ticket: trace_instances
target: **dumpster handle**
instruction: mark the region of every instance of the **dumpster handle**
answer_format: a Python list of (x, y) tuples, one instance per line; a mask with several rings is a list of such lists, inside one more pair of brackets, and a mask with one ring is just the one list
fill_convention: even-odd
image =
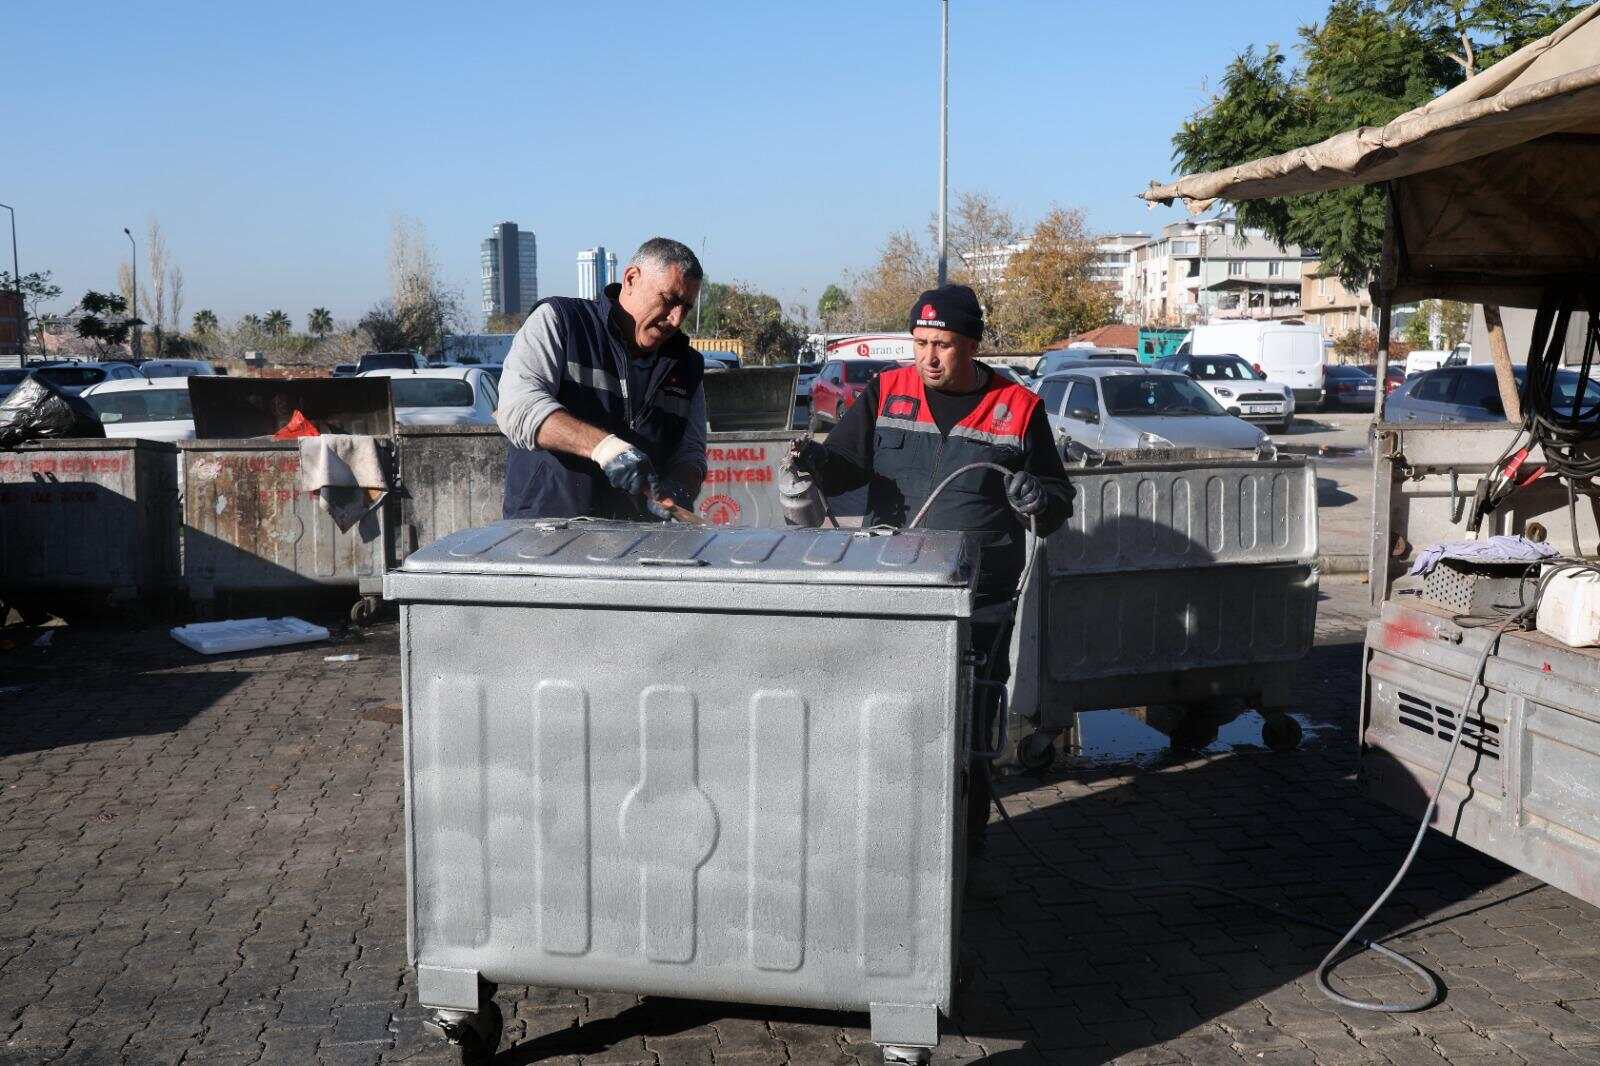
[(1004, 683), (990, 680), (974, 679), (973, 684), (975, 692), (984, 689), (993, 689), (997, 697), (997, 712), (999, 720), (999, 736), (997, 746), (991, 750), (980, 749), (977, 744), (978, 720), (975, 714), (972, 722), (973, 742), (971, 753), (972, 757), (991, 761), (1001, 756), (1006, 749), (1009, 739), (1009, 708), (1007, 687)]

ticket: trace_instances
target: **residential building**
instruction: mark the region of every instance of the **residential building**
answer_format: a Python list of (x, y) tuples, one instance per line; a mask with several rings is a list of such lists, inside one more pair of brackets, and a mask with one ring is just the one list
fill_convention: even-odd
[(1101, 236), (1097, 238), (1097, 257), (1090, 270), (1090, 277), (1109, 286), (1117, 298), (1119, 319), (1125, 323), (1136, 323), (1139, 319), (1135, 307), (1135, 251), (1150, 241), (1152, 236), (1142, 231)]
[(1281, 249), (1260, 231), (1239, 226), (1231, 216), (1171, 223), (1145, 243), (1131, 249), (1128, 308), (1132, 319), (1148, 325), (1187, 325), (1214, 319), (1299, 317), (1301, 310), (1301, 277), (1306, 264), (1316, 259), (1293, 244)]
[(620, 280), (617, 271), (617, 258), (614, 252), (608, 252), (604, 246), (579, 251), (577, 258), (578, 276), (578, 298), (594, 300), (610, 283)]
[(1364, 289), (1352, 291), (1342, 283), (1336, 273), (1322, 273), (1320, 263), (1308, 262), (1302, 281), (1301, 304), (1302, 314), (1306, 323), (1321, 325), (1324, 338), (1333, 339), (1355, 329), (1376, 330), (1376, 312), (1369, 292)]
[(494, 227), (481, 245), (482, 311), (488, 316), (505, 314), (521, 316), (529, 312), (538, 299), (536, 236), (532, 232), (520, 230), (516, 222), (504, 221)]

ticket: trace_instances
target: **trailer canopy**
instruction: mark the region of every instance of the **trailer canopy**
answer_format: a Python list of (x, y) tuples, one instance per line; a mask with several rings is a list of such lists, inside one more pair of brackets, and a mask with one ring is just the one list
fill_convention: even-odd
[(1236, 201), (1289, 196), (1385, 181), (1391, 190), (1391, 212), (1378, 287), (1395, 302), (1431, 297), (1518, 307), (1537, 307), (1541, 288), (1554, 278), (1600, 273), (1600, 5), (1585, 9), (1553, 34), (1531, 44), (1437, 98), (1380, 128), (1358, 127), (1311, 146), (1147, 189), (1142, 198), (1167, 204), (1181, 197), (1192, 211), (1204, 211), (1217, 199)]

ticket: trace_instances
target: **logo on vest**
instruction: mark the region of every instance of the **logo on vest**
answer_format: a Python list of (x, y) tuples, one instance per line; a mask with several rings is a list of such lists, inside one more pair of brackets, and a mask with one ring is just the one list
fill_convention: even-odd
[(919, 402), (915, 397), (896, 394), (887, 398), (884, 407), (884, 415), (891, 418), (914, 419), (919, 409)]
[(993, 407), (990, 418), (991, 423), (995, 429), (1003, 429), (1011, 423), (1012, 415), (1010, 409), (1005, 403), (999, 402)]

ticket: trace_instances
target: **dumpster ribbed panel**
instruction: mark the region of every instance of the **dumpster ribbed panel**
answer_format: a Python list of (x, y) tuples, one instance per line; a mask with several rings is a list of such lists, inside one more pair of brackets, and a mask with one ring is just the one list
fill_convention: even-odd
[(924, 739), (919, 728), (923, 718), (910, 698), (879, 695), (867, 700), (861, 718), (860, 804), (858, 812), (858, 932), (865, 972), (870, 976), (902, 977), (911, 974), (916, 964), (915, 841), (919, 838), (917, 793)]
[(806, 787), (809, 770), (806, 741), (808, 722), (806, 702), (794, 691), (758, 691), (750, 700), (750, 792), (748, 886), (750, 901), (748, 916), (750, 962), (762, 970), (794, 971), (804, 962), (806, 869), (805, 856), (807, 825)]
[[(545, 952), (562, 955), (582, 955), (589, 951), (591, 940), (590, 738), (588, 693), (580, 687), (563, 681), (543, 681), (537, 688), (534, 705), (538, 741), (532, 749), (536, 782), (534, 793), (538, 807), (536, 860), (537, 938)], [(517, 747), (496, 749), (512, 754), (528, 750)]]
[(432, 679), (429, 699), (441, 712), (429, 718), (427, 733), (422, 740), (427, 776), (416, 783), (437, 817), (433, 832), (421, 844), (420, 864), (441, 877), (422, 896), (431, 912), (429, 925), (452, 947), (472, 947), (487, 941), (490, 910), (486, 821), (489, 817), (486, 752), (483, 741), (487, 696), (484, 683), (457, 675), (444, 675)]

